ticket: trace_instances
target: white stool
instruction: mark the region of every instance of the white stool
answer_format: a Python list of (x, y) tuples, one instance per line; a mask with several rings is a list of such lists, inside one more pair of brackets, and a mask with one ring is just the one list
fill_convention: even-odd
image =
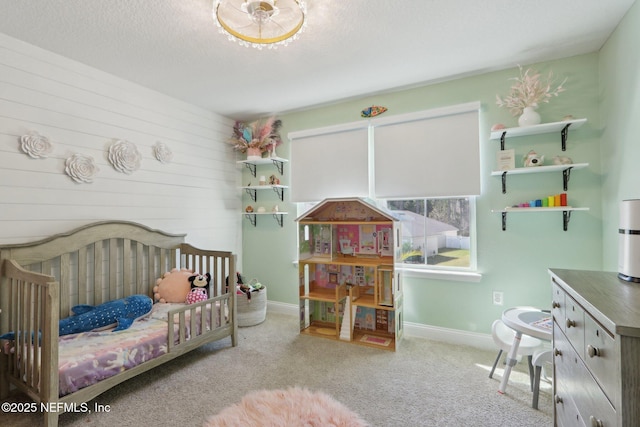
[[(498, 354), (488, 377), (492, 378), (503, 351), (508, 353), (511, 347), (516, 332), (507, 326), (499, 318), (492, 323), (492, 337), (499, 350)], [(536, 338), (523, 334), (517, 352), (518, 356), (527, 356), (530, 376), (531, 390), (534, 391), (534, 372), (532, 360), (532, 355), (538, 350), (543, 349), (543, 342)]]

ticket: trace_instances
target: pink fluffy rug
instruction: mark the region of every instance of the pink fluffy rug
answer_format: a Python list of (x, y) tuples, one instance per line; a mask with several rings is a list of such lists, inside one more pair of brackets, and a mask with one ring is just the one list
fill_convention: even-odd
[(264, 390), (251, 393), (244, 396), (240, 403), (224, 409), (218, 414), (209, 418), (205, 423), (204, 427), (348, 427), (366, 427), (368, 424), (362, 420), (359, 416), (326, 394), (319, 392), (312, 392), (307, 389), (294, 387), (286, 390)]

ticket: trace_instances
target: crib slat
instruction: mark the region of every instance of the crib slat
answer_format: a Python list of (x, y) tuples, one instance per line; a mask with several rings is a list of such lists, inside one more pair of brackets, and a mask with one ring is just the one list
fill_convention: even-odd
[(123, 250), (122, 271), (123, 285), (122, 287), (125, 294), (126, 295), (136, 294), (137, 292), (134, 285), (131, 280), (132, 274), (131, 243), (130, 239), (123, 239)]
[(155, 259), (156, 261), (156, 253), (157, 247), (149, 244), (148, 248), (147, 271), (148, 277), (151, 278), (156, 277), (160, 277), (160, 272), (156, 268)]
[[(43, 315), (44, 308), (42, 302), (43, 295), (44, 295), (42, 286), (36, 286), (35, 293), (36, 291), (36, 304), (34, 308), (34, 312), (35, 316), (34, 321), (36, 326), (35, 331), (42, 331), (44, 326), (44, 319), (46, 319)], [(34, 361), (33, 366), (37, 367), (40, 366), (42, 353), (39, 340), (38, 340), (34, 347), (38, 350), (34, 352)], [(40, 379), (42, 372), (38, 369), (36, 369), (33, 376), (34, 377), (34, 381), (33, 385), (36, 386), (40, 384), (41, 378)]]
[(78, 304), (89, 304), (88, 298), (87, 287), (87, 267), (88, 269), (87, 261), (87, 248), (83, 247), (78, 250), (78, 270), (77, 268), (78, 276)]
[(136, 247), (136, 279), (137, 293), (141, 294), (145, 294), (149, 292), (145, 287), (143, 282), (144, 278), (144, 248), (143, 243), (137, 242)]
[(70, 253), (65, 253), (60, 256), (60, 289), (61, 293), (60, 304), (60, 317), (67, 317), (70, 313), (71, 302), (70, 298), (72, 294), (70, 287), (71, 278), (70, 269), (71, 262), (70, 261)]
[(104, 302), (104, 287), (105, 289), (103, 270), (103, 246), (101, 240), (94, 245), (94, 274), (93, 276), (95, 293), (94, 294), (94, 305), (100, 304)]
[(24, 359), (23, 372), (20, 373), (25, 377), (25, 381), (31, 386), (33, 386), (32, 363), (34, 344), (34, 340), (37, 340), (37, 332), (34, 327), (33, 321), (34, 309), (33, 283), (24, 283), (23, 285), (25, 289), (24, 310), (24, 320), (23, 327), (20, 329), (24, 338), (24, 353), (21, 359)]
[(109, 247), (108, 257), (109, 273), (109, 283), (108, 300), (114, 300), (120, 298), (118, 294), (118, 263), (119, 263), (117, 251), (118, 247), (118, 239), (108, 239)]

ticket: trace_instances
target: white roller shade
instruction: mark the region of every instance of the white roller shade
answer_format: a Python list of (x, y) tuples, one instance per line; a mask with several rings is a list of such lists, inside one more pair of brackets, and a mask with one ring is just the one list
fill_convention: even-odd
[(479, 124), (478, 112), (480, 103), (472, 103), (458, 106), (393, 117), (383, 120), (372, 121), (374, 132), (375, 198), (442, 197), (480, 195)]
[(291, 202), (306, 202), (319, 201), (331, 197), (369, 197), (368, 168), (368, 127), (366, 122), (360, 122), (356, 124), (345, 125), (301, 132), (293, 132), (288, 135), (291, 142), (291, 157), (290, 161), (291, 179)]

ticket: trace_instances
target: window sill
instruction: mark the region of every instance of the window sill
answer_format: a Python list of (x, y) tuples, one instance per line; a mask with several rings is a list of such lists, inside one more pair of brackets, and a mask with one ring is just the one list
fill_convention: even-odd
[(407, 277), (425, 278), (434, 279), (468, 282), (479, 282), (482, 278), (482, 274), (477, 272), (467, 271), (438, 270), (428, 269), (409, 268), (402, 266), (396, 266), (396, 269), (402, 272)]

